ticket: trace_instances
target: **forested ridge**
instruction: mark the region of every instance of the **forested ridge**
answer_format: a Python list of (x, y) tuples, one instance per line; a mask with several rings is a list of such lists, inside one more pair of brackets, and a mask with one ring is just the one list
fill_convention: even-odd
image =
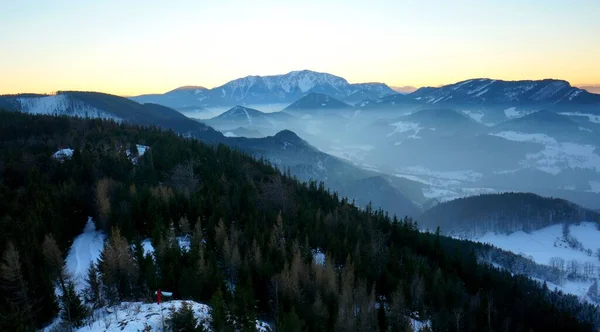
[[(151, 300), (155, 289), (172, 290), (175, 297), (211, 304), (214, 331), (253, 331), (256, 318), (268, 321), (275, 330), (288, 331), (404, 331), (410, 328), (408, 317), (431, 321), (431, 331), (590, 331), (597, 320), (597, 308), (572, 297), (553, 292), (526, 277), (518, 276), (477, 263), (481, 245), (449, 238), (436, 233), (421, 233), (413, 219), (390, 217), (381, 210), (361, 209), (315, 182), (303, 184), (266, 163), (221, 145), (209, 145), (154, 128), (135, 127), (108, 121), (0, 112), (0, 241), (0, 287), (0, 331), (28, 331), (44, 326), (60, 313), (71, 327), (82, 324), (89, 309), (122, 301)], [(76, 294), (61, 262), (75, 236), (81, 232), (89, 216), (110, 236), (99, 264), (90, 268), (87, 287), (83, 294)], [(151, 147), (143, 156), (127, 156), (126, 150), (134, 151), (135, 143)], [(75, 149), (72, 157), (62, 159), (51, 156), (62, 147)], [(156, 256), (145, 255), (140, 242), (150, 237)], [(190, 250), (183, 250), (174, 238), (184, 235), (190, 237)], [(315, 250), (325, 254), (324, 263), (313, 259)], [(60, 298), (55, 295), (55, 287), (62, 290)]]
[(485, 194), (457, 199), (434, 206), (423, 213), (419, 218), (422, 226), (434, 229), (439, 226), (444, 233), (449, 233), (470, 236), (480, 236), (488, 232), (509, 233), (520, 231), (531, 232), (552, 225), (562, 223), (578, 223), (582, 221), (600, 222), (600, 216), (598, 212), (587, 209), (563, 199), (544, 197), (531, 193), (522, 193), (508, 192), (496, 194)]

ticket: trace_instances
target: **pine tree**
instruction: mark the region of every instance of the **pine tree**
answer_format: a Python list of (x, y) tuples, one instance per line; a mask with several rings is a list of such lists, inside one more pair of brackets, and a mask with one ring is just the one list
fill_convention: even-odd
[(212, 307), (211, 314), (211, 326), (213, 331), (217, 331), (230, 332), (234, 331), (233, 327), (230, 322), (228, 310), (220, 288), (217, 288), (216, 292), (213, 295), (210, 302)]
[(102, 286), (100, 277), (99, 272), (94, 262), (91, 262), (87, 272), (86, 281), (86, 287), (84, 290), (84, 298), (87, 303), (91, 304), (92, 308), (96, 309), (101, 307), (104, 305), (104, 301), (102, 297)]
[(64, 293), (60, 297), (62, 308), (61, 317), (66, 324), (71, 328), (75, 327), (80, 327), (83, 323), (84, 319), (88, 316), (88, 311), (84, 304), (81, 301), (75, 290), (75, 287), (73, 282), (69, 280), (66, 285)]
[(169, 326), (173, 332), (201, 332), (205, 331), (203, 324), (199, 323), (191, 307), (188, 302), (183, 302), (182, 307), (177, 310), (172, 310), (171, 314), (167, 320)]

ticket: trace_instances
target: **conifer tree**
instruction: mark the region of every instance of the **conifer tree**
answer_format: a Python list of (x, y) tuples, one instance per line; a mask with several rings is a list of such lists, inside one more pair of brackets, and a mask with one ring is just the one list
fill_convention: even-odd
[(9, 307), (9, 312), (0, 316), (0, 326), (4, 326), (7, 330), (20, 331), (29, 331), (33, 329), (33, 307), (28, 292), (28, 287), (21, 270), (20, 254), (11, 242), (9, 242), (3, 256), (0, 266), (0, 284), (2, 287), (3, 295), (7, 302)]

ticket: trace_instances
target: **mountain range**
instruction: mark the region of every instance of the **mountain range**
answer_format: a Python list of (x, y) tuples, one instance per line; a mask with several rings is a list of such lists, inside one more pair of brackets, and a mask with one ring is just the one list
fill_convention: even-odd
[[(386, 85), (378, 83), (351, 84), (341, 77), (309, 71), (296, 71), (285, 75), (248, 77), (235, 80), (213, 90), (197, 86), (178, 88), (164, 95), (142, 96), (163, 99), (163, 104), (139, 103), (131, 99), (91, 92), (62, 92), (51, 96), (27, 94), (0, 97), (0, 108), (27, 112), (104, 118), (144, 125), (155, 125), (208, 142), (234, 145), (256, 156), (264, 156), (283, 169), (290, 168), (299, 178), (325, 181), (328, 186), (365, 204), (374, 193), (398, 193), (397, 200), (410, 202), (400, 209), (386, 203), (385, 207), (398, 214), (417, 210), (430, 199), (444, 200), (481, 193), (511, 190), (528, 191), (565, 198), (596, 209), (600, 195), (600, 96), (574, 87), (562, 80), (506, 81), (487, 79), (472, 79), (445, 86), (423, 88), (406, 95), (395, 93)], [(191, 110), (199, 99), (220, 107), (236, 102), (223, 113), (201, 121), (186, 117), (168, 105), (180, 105), (179, 110)], [(276, 112), (262, 112), (264, 103), (283, 102)], [(299, 142), (286, 146), (277, 134), (282, 131)], [(355, 104), (349, 102), (350, 97), (367, 98)], [(388, 194), (380, 194), (384, 203)], [(256, 108), (247, 106), (258, 102)]]
[(397, 93), (384, 83), (360, 83), (352, 84), (343, 78), (335, 75), (307, 70), (301, 71), (293, 71), (284, 75), (262, 76), (249, 76), (233, 80), (215, 88), (207, 89), (200, 87), (181, 87), (163, 94), (144, 95), (131, 97), (132, 100), (142, 103), (157, 103), (177, 109), (184, 108), (190, 109), (196, 107), (200, 109), (212, 107), (232, 107), (236, 105), (289, 104), (309, 93), (315, 93), (326, 94), (338, 99), (354, 98), (358, 95), (362, 97), (377, 98)]

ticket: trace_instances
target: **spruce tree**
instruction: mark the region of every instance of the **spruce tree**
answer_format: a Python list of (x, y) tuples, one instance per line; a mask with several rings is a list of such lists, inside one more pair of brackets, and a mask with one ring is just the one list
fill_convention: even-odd
[(60, 297), (62, 305), (61, 317), (66, 324), (71, 328), (76, 327), (74, 328), (80, 327), (83, 323), (84, 319), (88, 316), (88, 310), (81, 300), (77, 293), (76, 294), (74, 283), (69, 280), (66, 285), (64, 293)]

